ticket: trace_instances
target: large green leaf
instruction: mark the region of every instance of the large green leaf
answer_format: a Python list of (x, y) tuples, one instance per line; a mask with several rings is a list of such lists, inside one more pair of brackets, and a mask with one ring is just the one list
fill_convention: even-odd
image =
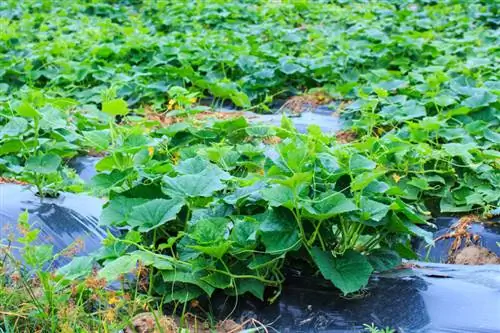
[(261, 282), (256, 279), (239, 279), (236, 284), (237, 286), (235, 289), (239, 295), (246, 294), (244, 293), (249, 293), (253, 295), (262, 301), (264, 301), (264, 297), (265, 285)]
[(344, 213), (356, 210), (358, 209), (353, 200), (348, 198), (343, 194), (339, 192), (329, 192), (324, 194), (319, 198), (315, 200), (309, 201), (301, 201), (301, 204), (305, 210), (304, 215), (308, 217), (313, 219), (322, 220)]
[(28, 246), (24, 249), (24, 253), (21, 254), (23, 258), (26, 263), (34, 268), (41, 268), (47, 263), (54, 259), (53, 249), (53, 245), (45, 244), (41, 245), (33, 246)]
[(194, 225), (187, 235), (192, 238), (201, 244), (211, 244), (216, 243), (227, 238), (229, 234), (228, 225), (229, 221), (225, 218), (214, 217), (212, 218), (207, 218), (196, 221)]
[(26, 163), (26, 170), (42, 174), (48, 174), (53, 173), (57, 171), (62, 161), (61, 157), (55, 154), (50, 153), (43, 155), (33, 156), (28, 159)]
[(282, 207), (292, 208), (294, 205), (295, 197), (293, 191), (287, 186), (276, 184), (268, 188), (264, 189), (261, 191), (263, 199), (267, 200), (270, 206), (275, 207), (284, 206)]
[(145, 232), (155, 229), (169, 221), (174, 220), (181, 209), (185, 204), (183, 200), (178, 198), (168, 200), (166, 199), (155, 199), (135, 207), (129, 217), (127, 223), (131, 226), (137, 228), (138, 231)]
[(350, 250), (346, 251), (343, 255), (335, 258), (330, 252), (327, 252), (315, 247), (316, 248), (311, 249), (311, 254), (313, 259), (323, 276), (330, 281), (345, 294), (355, 292), (366, 286), (373, 269), (366, 257), (356, 251)]
[(107, 191), (115, 187), (122, 185), (129, 176), (132, 171), (131, 169), (123, 170), (124, 171), (115, 169), (110, 173), (103, 173), (95, 175), (91, 180), (90, 185), (96, 190), (103, 190)]
[(226, 240), (229, 236), (229, 221), (224, 218), (212, 217), (214, 218), (199, 219), (201, 220), (196, 221), (192, 229), (188, 233), (189, 237), (196, 241), (196, 245), (188, 246), (191, 248), (217, 258), (220, 259), (229, 249), (232, 242)]
[(351, 183), (351, 190), (354, 191), (360, 191), (366, 188), (373, 182), (378, 178), (385, 174), (385, 171), (373, 170), (375, 171), (371, 171), (363, 172), (361, 173), (356, 175)]
[(462, 102), (462, 105), (472, 108), (477, 108), (486, 106), (497, 101), (497, 96), (485, 90), (481, 90), (481, 91), (466, 99)]
[(214, 292), (215, 288), (210, 284), (200, 278), (208, 276), (201, 271), (195, 272), (184, 270), (169, 270), (167, 271), (162, 271), (161, 274), (165, 282), (180, 283), (185, 283), (195, 285), (202, 289), (206, 294), (210, 296)]
[(16, 110), (19, 115), (24, 117), (31, 118), (38, 118), (40, 117), (40, 113), (30, 104), (26, 102), (23, 102), (18, 106)]
[(28, 127), (28, 122), (26, 119), (19, 117), (14, 117), (9, 120), (9, 122), (0, 129), (0, 139), (6, 136), (10, 136), (17, 137), (21, 135), (22, 134), (24, 134)]
[(109, 283), (116, 281), (119, 277), (123, 275), (131, 272), (136, 268), (138, 257), (134, 255), (130, 255), (126, 254), (112, 261), (105, 263), (104, 267), (98, 272), (98, 277), (105, 279)]
[(256, 216), (256, 218), (260, 223), (259, 235), (266, 248), (266, 252), (275, 254), (295, 250), (300, 243), (298, 229), (293, 215), (284, 209), (278, 209), (270, 209), (265, 213)]
[(187, 246), (192, 249), (203, 253), (215, 258), (220, 259), (221, 259), (231, 246), (231, 242), (229, 241), (222, 241), (215, 244), (207, 245), (193, 245)]
[(83, 134), (84, 142), (85, 145), (97, 150), (98, 151), (106, 150), (109, 146), (110, 144), (110, 140), (109, 131), (107, 130), (95, 130), (91, 131), (86, 131), (81, 134)]
[(173, 197), (179, 196), (182, 197), (210, 197), (217, 191), (224, 189), (226, 185), (221, 181), (228, 179), (229, 175), (221, 170), (217, 166), (208, 167), (200, 171), (194, 166), (190, 165), (180, 169), (184, 172), (189, 171), (199, 171), (196, 173), (190, 173), (174, 177), (166, 176), (163, 177), (163, 189), (164, 193)]
[(121, 196), (118, 196), (109, 201), (103, 209), (100, 216), (99, 221), (101, 225), (106, 226), (123, 226), (126, 222), (130, 214), (136, 206), (146, 203), (148, 199), (136, 198), (129, 198)]
[(253, 217), (246, 216), (244, 217), (235, 219), (233, 229), (231, 230), (230, 239), (235, 247), (240, 248), (253, 248), (257, 246), (257, 234), (259, 227), (259, 222)]
[(383, 218), (385, 217), (389, 210), (390, 206), (368, 198), (363, 196), (360, 201), (361, 217), (364, 223), (374, 226), (378, 225)]
[(349, 163), (349, 167), (352, 171), (367, 170), (372, 170), (376, 167), (376, 163), (365, 157), (359, 154), (353, 154), (350, 159)]
[(390, 270), (401, 264), (401, 258), (397, 252), (389, 249), (380, 248), (372, 251), (368, 257), (370, 263), (375, 271), (382, 272)]
[(141, 250), (138, 250), (131, 253), (130, 255), (136, 257), (143, 265), (147, 266), (151, 266), (160, 270), (170, 270), (174, 268), (172, 262), (176, 260), (172, 258), (172, 257), (160, 254), (145, 251)]
[(112, 99), (114, 100), (107, 101), (102, 103), (102, 111), (112, 116), (120, 115), (124, 116), (125, 115), (129, 112), (127, 103), (124, 100), (120, 99)]
[(68, 264), (62, 267), (57, 270), (57, 274), (64, 276), (64, 278), (70, 280), (75, 280), (87, 276), (91, 273), (94, 265), (94, 258), (87, 256), (81, 256), (75, 258)]

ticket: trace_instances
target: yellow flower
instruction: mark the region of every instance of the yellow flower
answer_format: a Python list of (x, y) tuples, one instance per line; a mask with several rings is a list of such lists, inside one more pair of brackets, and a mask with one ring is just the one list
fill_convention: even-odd
[(402, 177), (396, 174), (393, 174), (392, 177), (393, 179), (397, 184), (400, 180), (401, 178)]
[(111, 306), (112, 305), (116, 304), (120, 302), (120, 299), (118, 297), (114, 296), (112, 297), (108, 300), (108, 302)]
[(173, 109), (174, 109), (174, 107), (176, 103), (177, 102), (173, 99), (169, 100), (167, 108), (169, 111)]
[(195, 97), (191, 98), (190, 99), (189, 101), (191, 101), (189, 102), (193, 104), (197, 102), (197, 98)]
[(177, 152), (175, 152), (172, 156), (172, 163), (175, 165), (177, 165), (178, 161), (179, 163), (180, 154)]
[(155, 148), (151, 147), (146, 148), (148, 149), (148, 154), (151, 158), (152, 157), (154, 153), (154, 149)]
[(108, 310), (105, 315), (105, 319), (110, 322), (113, 321), (114, 321), (115, 317), (115, 312), (112, 310)]

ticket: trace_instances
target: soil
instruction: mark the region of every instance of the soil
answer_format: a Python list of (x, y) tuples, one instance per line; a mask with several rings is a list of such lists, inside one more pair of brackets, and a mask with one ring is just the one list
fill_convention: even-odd
[(294, 96), (287, 100), (280, 109), (280, 111), (288, 111), (292, 114), (298, 115), (299, 114), (308, 111), (310, 111), (320, 105), (329, 104), (332, 100), (332, 98), (326, 94), (320, 91), (312, 93), (298, 96)]
[(450, 258), (455, 257), (463, 246), (467, 247), (476, 244), (479, 240), (479, 236), (473, 234), (469, 231), (471, 224), (482, 220), (479, 216), (471, 214), (461, 217), (457, 223), (451, 227), (450, 232), (435, 239), (434, 241), (440, 241), (438, 240), (453, 238), (453, 242), (449, 250), (449, 254)]
[[(158, 313), (147, 312), (136, 315), (132, 320), (133, 328), (127, 327), (123, 333), (177, 333), (180, 326), (185, 332), (196, 333), (209, 333), (213, 332), (218, 333), (237, 333), (243, 331), (243, 326), (231, 320), (225, 320), (218, 323), (215, 328), (210, 328), (207, 322), (202, 321), (197, 317), (188, 313), (185, 316), (182, 325), (179, 318), (174, 318), (169, 316), (165, 316)], [(157, 322), (160, 324), (158, 328)]]
[(339, 131), (336, 135), (337, 142), (343, 144), (349, 143), (355, 141), (357, 138), (357, 133), (351, 130), (346, 130), (344, 131)]
[(457, 254), (450, 259), (450, 263), (456, 264), (469, 265), (499, 264), (500, 264), (500, 258), (494, 253), (483, 247), (477, 246), (468, 246), (457, 252)]
[(25, 185), (29, 185), (27, 184), (29, 183), (18, 180), (12, 178), (0, 177), (0, 184), (10, 184)]
[[(146, 118), (149, 120), (157, 121), (163, 125), (161, 126), (168, 126), (176, 123), (185, 121), (188, 118), (184, 117), (171, 116), (167, 113), (159, 113), (155, 112), (149, 108), (145, 108), (146, 112)], [(206, 111), (198, 113), (193, 116), (196, 120), (204, 120), (208, 118), (214, 118), (220, 120), (224, 120), (238, 117), (243, 116), (243, 112), (228, 112)]]
[[(178, 329), (176, 322), (170, 317), (164, 316), (158, 313), (147, 312), (136, 315), (132, 320), (133, 327), (128, 327), (123, 331), (126, 333), (158, 333), (162, 332), (167, 333), (176, 333)], [(158, 320), (159, 325), (156, 324)]]

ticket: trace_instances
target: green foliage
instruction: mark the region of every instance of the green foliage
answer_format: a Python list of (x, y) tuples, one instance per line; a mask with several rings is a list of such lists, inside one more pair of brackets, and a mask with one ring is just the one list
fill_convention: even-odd
[[(0, 48), (0, 173), (36, 185), (40, 195), (64, 190), (89, 192), (109, 198), (101, 217), (101, 225), (124, 229), (121, 237), (109, 236), (101, 252), (91, 259), (103, 266), (98, 274), (109, 284), (141, 263), (149, 269), (148, 293), (166, 295), (166, 300), (182, 302), (221, 290), (230, 295), (250, 293), (262, 299), (266, 286), (281, 291), (283, 266), (298, 263), (319, 272), (346, 294), (365, 287), (372, 272), (392, 269), (404, 258), (416, 258), (410, 247), (412, 237), (421, 237), (431, 244), (433, 235), (422, 228), (432, 216), (444, 213), (491, 212), (499, 205), (499, 90), (495, 48), (498, 43), (494, 4), (482, 1), (399, 2), (383, 1), (308, 3), (253, 1), (176, 1), (100, 3), (62, 0), (47, 2), (31, 1), (0, 3), (0, 38), (4, 43)], [(319, 87), (331, 97), (355, 140), (346, 144), (312, 126), (305, 135), (297, 133), (285, 117), (281, 127), (251, 124), (242, 116), (221, 120), (210, 116), (209, 109), (194, 105), (198, 97), (212, 97), (213, 106), (228, 100), (236, 107), (268, 110), (273, 98), (283, 98)], [(99, 172), (89, 184), (83, 184), (65, 164), (74, 155), (90, 152), (105, 155), (96, 167)], [(41, 265), (50, 258), (52, 248), (26, 249), (30, 263)], [(82, 259), (59, 272), (72, 278), (89, 269)], [(156, 109), (184, 120), (171, 124), (149, 114)], [(201, 112), (209, 114), (205, 122), (196, 118)]]

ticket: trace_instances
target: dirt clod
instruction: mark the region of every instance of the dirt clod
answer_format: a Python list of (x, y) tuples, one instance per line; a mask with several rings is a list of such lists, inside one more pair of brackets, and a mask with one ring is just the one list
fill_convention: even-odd
[(311, 111), (319, 105), (327, 104), (332, 101), (332, 98), (325, 93), (320, 91), (298, 96), (294, 96), (287, 100), (280, 109), (280, 111), (287, 111), (293, 115), (299, 115), (299, 114), (307, 111)]
[(500, 258), (494, 253), (483, 247), (477, 246), (468, 246), (459, 251), (450, 261), (455, 264), (470, 265), (496, 264), (500, 264)]
[(146, 312), (136, 315), (132, 320), (133, 328), (128, 327), (123, 331), (126, 333), (158, 333), (162, 332), (167, 333), (175, 333), (179, 330), (174, 320), (170, 317), (165, 316), (158, 313), (153, 314), (152, 312)]
[(357, 133), (351, 130), (347, 130), (345, 131), (339, 131), (336, 135), (337, 142), (343, 144), (349, 143), (355, 141), (357, 138)]
[[(480, 236), (472, 234), (469, 230), (471, 225), (472, 224), (477, 221), (481, 221), (480, 217), (472, 214), (461, 217), (457, 223), (452, 226), (450, 232), (440, 236), (435, 239), (436, 242), (445, 239), (453, 239), (453, 242), (450, 247), (448, 252), (449, 252), (450, 259), (455, 257), (459, 250), (465, 247), (472, 246), (480, 240)], [(451, 259), (449, 261), (451, 264)]]
[(182, 321), (177, 317), (172, 317), (163, 315), (157, 312), (146, 312), (136, 315), (132, 320), (132, 327), (127, 327), (123, 333), (177, 333), (181, 327), (185, 332), (194, 333), (208, 333), (212, 332), (223, 333), (237, 333), (243, 331), (244, 326), (228, 319), (220, 322), (213, 328), (210, 327), (209, 323), (190, 313), (186, 313)]
[(29, 183), (25, 182), (11, 178), (4, 177), (0, 177), (0, 184), (13, 184), (22, 185), (26, 185)]
[[(168, 112), (160, 113), (156, 112), (149, 108), (147, 108), (145, 113), (146, 119), (159, 122), (163, 126), (168, 126), (177, 123), (186, 121), (189, 118), (181, 116), (171, 116)], [(204, 111), (196, 114), (191, 117), (191, 119), (195, 119), (199, 121), (205, 120), (211, 118), (219, 120), (225, 120), (243, 116), (243, 112), (230, 112), (208, 111)]]

